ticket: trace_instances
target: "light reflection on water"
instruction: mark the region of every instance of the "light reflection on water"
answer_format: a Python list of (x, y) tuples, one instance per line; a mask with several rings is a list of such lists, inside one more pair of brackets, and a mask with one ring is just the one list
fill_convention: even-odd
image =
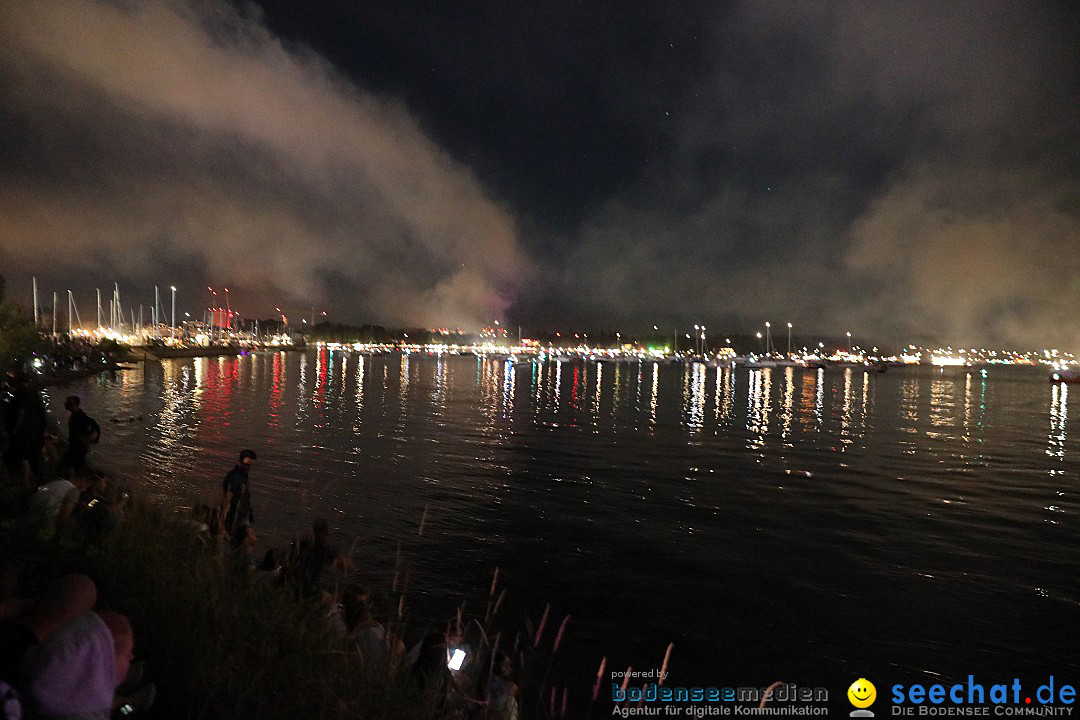
[[(1063, 463), (1065, 455), (1068, 385), (1063, 384), (1054, 384), (1051, 389), (1050, 426), (1049, 445), (1047, 454)], [(1050, 468), (1050, 475), (1062, 474), (1066, 471), (1062, 468)]]
[(795, 371), (794, 367), (786, 367), (784, 373), (782, 412), (780, 416), (781, 428), (781, 437), (786, 441), (790, 436), (793, 417), (794, 396), (795, 392), (794, 381), (794, 375)]
[[(412, 584), (421, 607), (485, 592), (492, 567), (500, 565), (524, 611), (550, 600), (574, 615), (582, 631), (570, 661), (593, 673), (600, 654), (626, 664), (647, 662), (674, 640), (686, 681), (759, 683), (777, 677), (834, 682), (836, 675), (897, 677), (931, 672), (964, 678), (969, 671), (1050, 672), (1080, 659), (1066, 631), (1080, 608), (1075, 446), (1068, 432), (1069, 390), (1033, 370), (904, 369), (878, 374), (861, 369), (710, 369), (705, 366), (568, 361), (509, 363), (499, 358), (413, 355), (368, 356), (323, 350), (169, 361), (76, 387), (92, 415), (106, 422), (98, 459), (182, 502), (216, 499), (221, 478), (243, 446), (260, 452), (253, 480), (262, 539), (284, 543), (316, 515), (330, 516), (339, 534), (358, 545), (365, 579), (378, 584), (389, 577), (398, 540), (412, 553)], [(423, 538), (416, 538), (416, 523), (425, 506), (430, 508)], [(57, 417), (66, 390), (49, 394)]]
[[(773, 369), (769, 368), (750, 371), (749, 376), (748, 412), (747, 413), (746, 428), (749, 434), (747, 448), (751, 450), (760, 450), (765, 447), (771, 414), (772, 377)], [(759, 453), (758, 459), (765, 457)]]

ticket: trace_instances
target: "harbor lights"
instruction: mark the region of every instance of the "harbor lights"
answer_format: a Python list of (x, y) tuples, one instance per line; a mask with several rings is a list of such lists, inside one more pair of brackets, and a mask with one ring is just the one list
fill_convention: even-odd
[(171, 337), (175, 340), (176, 316), (176, 286), (170, 286), (172, 302), (172, 308)]
[(762, 342), (761, 344), (762, 336), (761, 332), (756, 332), (756, 336), (759, 342), (759, 350), (762, 350), (762, 352), (764, 352), (762, 348)]
[(846, 334), (848, 340), (849, 348), (849, 355), (851, 354), (853, 349), (852, 340), (852, 334), (849, 330)]
[(788, 340), (787, 354), (790, 360), (792, 353), (792, 323), (788, 321), (787, 326), (788, 336), (787, 340)]

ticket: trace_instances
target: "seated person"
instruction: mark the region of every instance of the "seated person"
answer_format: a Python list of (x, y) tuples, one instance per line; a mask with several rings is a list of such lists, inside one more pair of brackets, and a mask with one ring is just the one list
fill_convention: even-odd
[(109, 476), (99, 471), (91, 471), (89, 484), (80, 494), (73, 516), (78, 524), (91, 536), (98, 539), (119, 525), (122, 519), (123, 510), (130, 496), (124, 491), (117, 500), (111, 500), (108, 495)]
[(87, 576), (75, 574), (62, 576), (52, 583), (29, 607), (25, 614), (3, 625), (0, 634), (0, 679), (18, 680), (23, 659), (27, 651), (72, 620), (92, 609), (97, 597), (95, 584)]
[(64, 468), (64, 477), (58, 477), (39, 486), (28, 502), (29, 509), (43, 525), (47, 533), (62, 528), (69, 524), (77, 506), (81, 493), (89, 487), (90, 481), (84, 473), (78, 473), (70, 468)]
[(404, 643), (393, 633), (387, 631), (384, 625), (375, 619), (375, 605), (369, 598), (368, 590), (362, 586), (352, 585), (345, 590), (343, 597), (343, 614), (347, 635), (353, 642), (364, 666), (383, 673), (392, 672), (398, 667), (405, 653)]
[(329, 543), (329, 528), (326, 520), (315, 520), (312, 535), (302, 538), (295, 553), (290, 575), (296, 585), (301, 597), (313, 597), (321, 587), (321, 582), (324, 571), (331, 568), (343, 573), (352, 569), (352, 562), (348, 555)]
[(518, 687), (513, 680), (513, 669), (510, 657), (501, 651), (493, 658), (494, 670), (487, 685), (487, 708), (491, 718), (500, 720), (516, 718), (518, 714), (518, 704), (517, 699)]
[[(0, 638), (0, 677), (19, 689), (24, 707), (36, 717), (72, 717), (107, 720), (117, 704), (116, 689), (129, 674), (134, 644), (131, 624), (122, 614), (106, 611), (91, 611), (96, 599), (96, 587), (90, 579), (81, 575), (67, 575), (56, 580), (35, 603), (25, 616), (5, 626)], [(153, 701), (153, 686), (147, 686), (139, 697), (143, 709)]]

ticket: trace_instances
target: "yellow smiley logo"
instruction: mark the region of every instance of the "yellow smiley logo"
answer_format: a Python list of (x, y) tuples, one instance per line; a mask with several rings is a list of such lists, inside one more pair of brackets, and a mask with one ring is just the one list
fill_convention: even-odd
[(852, 705), (857, 708), (866, 708), (873, 704), (876, 698), (876, 688), (872, 683), (864, 678), (860, 678), (849, 687), (847, 692), (848, 698)]

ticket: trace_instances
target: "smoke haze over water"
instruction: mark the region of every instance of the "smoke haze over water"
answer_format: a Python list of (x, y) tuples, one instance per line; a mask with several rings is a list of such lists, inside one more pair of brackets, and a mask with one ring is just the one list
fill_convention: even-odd
[[(687, 324), (729, 312), (754, 327), (769, 319), (840, 336), (848, 329), (891, 346), (893, 338), (937, 338), (956, 343), (1058, 343), (1080, 349), (1080, 167), (1076, 53), (1066, 50), (1077, 24), (1057, 25), (1049, 6), (946, 3), (798, 3), (745, 2), (726, 25), (711, 27), (716, 52), (708, 60), (709, 73), (671, 101), (669, 151), (656, 168), (590, 218), (564, 265), (567, 288), (594, 286), (591, 313), (614, 308), (624, 322), (641, 315)], [(656, 306), (692, 308), (674, 318), (656, 313)]]

